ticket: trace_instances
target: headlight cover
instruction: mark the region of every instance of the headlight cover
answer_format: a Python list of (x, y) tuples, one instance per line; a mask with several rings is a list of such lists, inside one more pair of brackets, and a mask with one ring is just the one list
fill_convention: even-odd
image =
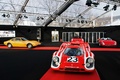
[(54, 58), (53, 56), (53, 61), (56, 62), (60, 61), (59, 60), (59, 59), (56, 55)]
[(88, 59), (87, 57), (86, 64), (87, 69), (88, 68), (92, 68), (94, 65), (94, 59), (90, 57)]
[(94, 61), (94, 59), (92, 58), (88, 58), (88, 63), (93, 63)]
[(55, 68), (56, 67), (59, 65), (59, 58), (56, 56), (52, 58), (52, 64)]
[(86, 67), (89, 67), (90, 65), (90, 63), (86, 63)]

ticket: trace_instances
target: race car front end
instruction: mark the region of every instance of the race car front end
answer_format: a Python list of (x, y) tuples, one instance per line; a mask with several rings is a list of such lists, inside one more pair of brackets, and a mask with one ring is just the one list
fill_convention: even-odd
[(81, 55), (81, 57), (79, 56), (80, 57), (76, 56), (78, 57), (74, 56), (65, 57), (67, 56), (63, 57), (61, 61), (60, 60), (58, 57), (54, 57), (52, 61), (51, 68), (55, 70), (63, 71), (70, 72), (90, 72), (94, 70), (94, 60), (92, 58), (88, 58), (84, 64), (84, 57), (83, 59)]
[(89, 45), (83, 42), (81, 43), (77, 43), (79, 42), (75, 40), (74, 43), (72, 42), (62, 44), (62, 45), (58, 51), (53, 53), (53, 55), (51, 63), (51, 68), (54, 70), (62, 71), (71, 72), (90, 72), (94, 71), (95, 67), (94, 66), (95, 62), (94, 59), (94, 55), (90, 50), (89, 48), (91, 47), (88, 47)]
[(53, 58), (52, 56), (51, 67), (51, 68), (55, 70), (59, 70), (60, 62), (60, 60), (58, 56), (54, 56)]

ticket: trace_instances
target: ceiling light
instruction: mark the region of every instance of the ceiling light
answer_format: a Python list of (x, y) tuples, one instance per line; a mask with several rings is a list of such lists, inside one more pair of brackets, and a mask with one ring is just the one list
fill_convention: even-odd
[(107, 11), (109, 7), (109, 5), (107, 5), (102, 8), (106, 11)]
[(112, 9), (112, 10), (116, 10), (117, 9), (117, 5), (115, 4)]
[(87, 6), (91, 6), (92, 2), (91, 0), (87, 0), (86, 3)]

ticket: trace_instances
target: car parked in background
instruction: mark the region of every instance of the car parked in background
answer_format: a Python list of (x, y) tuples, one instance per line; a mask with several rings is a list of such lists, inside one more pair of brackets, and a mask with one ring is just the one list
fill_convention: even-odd
[(109, 37), (104, 38), (106, 37), (98, 39), (98, 42), (99, 46), (107, 46), (108, 47), (117, 46), (117, 41), (114, 40)]
[(59, 50), (54, 52), (52, 57), (51, 64), (51, 68), (54, 70), (60, 71), (75, 72), (90, 72), (94, 71), (95, 67), (95, 65), (94, 54), (91, 52), (89, 44), (86, 42), (84, 42), (84, 40), (80, 38), (74, 38), (69, 42), (63, 42), (60, 47)]
[(16, 37), (9, 40), (5, 41), (4, 40), (4, 45), (8, 46), (8, 48), (17, 47), (24, 47), (31, 48), (36, 46), (41, 45), (41, 43), (35, 40), (29, 40), (23, 37)]

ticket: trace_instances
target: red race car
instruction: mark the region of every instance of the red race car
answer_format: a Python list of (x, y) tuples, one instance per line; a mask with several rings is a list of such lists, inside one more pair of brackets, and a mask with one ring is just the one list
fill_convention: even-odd
[(102, 38), (98, 39), (99, 46), (109, 46), (109, 47), (113, 46), (117, 46), (117, 42), (116, 41), (111, 39), (112, 38), (106, 37), (108, 38)]
[(86, 42), (84, 42), (84, 40), (80, 38), (74, 38), (69, 42), (63, 42), (60, 47), (59, 50), (54, 52), (52, 58), (51, 64), (51, 68), (54, 70), (62, 71), (77, 72), (90, 72), (94, 71), (95, 67), (95, 65), (94, 54), (91, 52), (89, 44)]

